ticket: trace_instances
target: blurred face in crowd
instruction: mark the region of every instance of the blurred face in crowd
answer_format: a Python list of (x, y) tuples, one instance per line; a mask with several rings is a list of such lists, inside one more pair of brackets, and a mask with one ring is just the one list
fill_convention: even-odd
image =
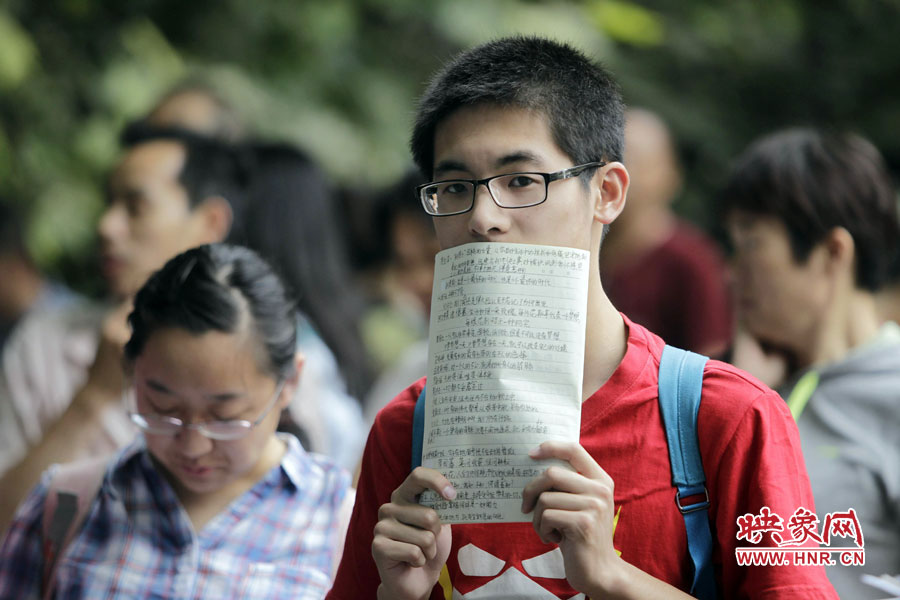
[(280, 456), (280, 443), (274, 435), (281, 411), (286, 406), (294, 383), (283, 386), (271, 375), (259, 368), (258, 357), (264, 355), (258, 342), (245, 333), (227, 333), (212, 331), (197, 335), (178, 328), (167, 328), (154, 332), (135, 361), (133, 373), (136, 413), (172, 417), (189, 424), (222, 421), (242, 420), (252, 423), (261, 417), (261, 421), (241, 438), (233, 440), (211, 439), (195, 429), (182, 428), (173, 436), (144, 432), (148, 449), (159, 464), (163, 466), (177, 492), (198, 495), (218, 492), (232, 483), (262, 476)]
[[(433, 181), (457, 178), (478, 179), (513, 172), (553, 172), (574, 166), (572, 160), (556, 145), (544, 114), (519, 108), (480, 104), (457, 109), (438, 124), (435, 134)], [(586, 189), (578, 177), (550, 183), (547, 201), (535, 206), (517, 209), (501, 208), (495, 204), (485, 186), (477, 186), (474, 208), (465, 214), (433, 218), (441, 249), (445, 249), (467, 243), (490, 241), (565, 246), (588, 250), (592, 248), (594, 189)]]
[(805, 261), (797, 261), (792, 252), (788, 232), (783, 223), (774, 217), (752, 214), (736, 209), (727, 219), (728, 232), (734, 249), (733, 265), (736, 303), (742, 323), (759, 340), (787, 349), (807, 347), (812, 343), (826, 310), (830, 279), (825, 274), (825, 250), (821, 245), (814, 248)]
[(34, 270), (18, 252), (0, 250), (0, 337), (2, 337), (2, 327), (16, 320), (29, 307), (28, 283), (33, 280), (38, 281), (38, 276)]
[(432, 226), (425, 220), (409, 214), (400, 213), (396, 216), (391, 229), (391, 244), (394, 256), (394, 270), (398, 283), (417, 300), (426, 313), (430, 312), (431, 298), (434, 274), (434, 264), (435, 256), (440, 249)]
[(681, 179), (674, 146), (668, 128), (657, 116), (644, 110), (634, 109), (626, 112), (625, 139), (625, 162), (631, 175), (627, 208), (623, 212), (621, 218), (627, 218), (632, 214), (640, 215), (640, 208), (669, 205), (677, 194), (681, 185)]
[(191, 211), (186, 191), (177, 180), (185, 161), (185, 149), (179, 142), (166, 140), (155, 140), (136, 145), (127, 152), (112, 174), (108, 184), (108, 203), (98, 225), (101, 248), (102, 271), (112, 293), (119, 298), (134, 294), (151, 274), (176, 254), (202, 243), (217, 241), (218, 236), (210, 230), (210, 222), (202, 205)]

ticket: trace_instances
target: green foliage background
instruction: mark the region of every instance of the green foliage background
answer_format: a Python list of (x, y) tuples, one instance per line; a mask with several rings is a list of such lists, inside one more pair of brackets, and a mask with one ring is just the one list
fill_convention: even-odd
[(200, 73), (215, 82), (261, 134), (297, 142), (318, 158), (337, 181), (350, 186), (382, 186), (401, 174), (409, 164), (406, 142), (415, 99), (431, 72), (457, 50), (499, 35), (535, 32), (568, 41), (604, 61), (621, 81), (627, 102), (656, 109), (673, 125), (684, 160), (687, 184), (678, 210), (709, 227), (712, 195), (732, 159), (752, 138), (778, 127), (795, 124), (814, 124), (853, 129), (869, 137), (882, 149), (896, 173), (900, 155), (900, 0), (788, 0), (676, 1), (580, 0), (546, 2), (513, 0), (8, 0), (0, 4), (0, 194), (30, 211), (29, 242), (41, 266), (92, 294), (100, 291), (90, 263), (104, 174), (117, 156), (117, 132), (125, 122), (142, 114), (166, 89), (187, 75)]

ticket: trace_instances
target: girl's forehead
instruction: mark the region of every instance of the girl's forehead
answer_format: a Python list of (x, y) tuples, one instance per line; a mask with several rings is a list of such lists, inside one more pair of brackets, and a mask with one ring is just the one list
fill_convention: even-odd
[(135, 360), (134, 373), (137, 378), (176, 382), (195, 387), (233, 387), (240, 384), (250, 389), (268, 377), (260, 367), (257, 345), (251, 337), (242, 332), (232, 333), (210, 331), (198, 334), (178, 328), (163, 328), (151, 334), (141, 353)]

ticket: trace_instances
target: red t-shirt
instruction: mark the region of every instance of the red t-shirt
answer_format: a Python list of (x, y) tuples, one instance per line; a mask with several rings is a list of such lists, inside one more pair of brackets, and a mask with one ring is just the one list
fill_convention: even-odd
[[(737, 517), (748, 513), (757, 514), (764, 505), (787, 520), (801, 505), (814, 512), (812, 493), (801, 454), (797, 429), (781, 397), (742, 371), (717, 361), (707, 362), (698, 425), (701, 452), (710, 498), (710, 517), (714, 538), (713, 558), (717, 582), (723, 598), (801, 597), (805, 599), (836, 598), (822, 567), (738, 567), (735, 556)], [(691, 567), (683, 518), (675, 505), (667, 446), (658, 405), (657, 379), (663, 340), (625, 318), (629, 331), (626, 355), (607, 383), (582, 405), (581, 443), (615, 482), (616, 520), (613, 543), (625, 561), (683, 590), (689, 590)], [(557, 546), (542, 544), (530, 523), (452, 525), (452, 546), (446, 574), (459, 599), (472, 592), (476, 598), (505, 598), (571, 598), (577, 594), (565, 580), (562, 559)], [(424, 379), (409, 387), (379, 413), (368, 440), (343, 557), (329, 599), (374, 598), (380, 581), (370, 550), (378, 510), (410, 472), (413, 409)], [(432, 595), (433, 600), (449, 598), (439, 581)]]

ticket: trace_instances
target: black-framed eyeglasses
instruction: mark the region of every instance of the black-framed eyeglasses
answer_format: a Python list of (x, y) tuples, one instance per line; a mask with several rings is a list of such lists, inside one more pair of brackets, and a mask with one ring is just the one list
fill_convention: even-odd
[[(277, 386), (275, 392), (263, 411), (254, 421), (242, 420), (220, 420), (197, 423), (185, 423), (182, 419), (150, 413), (138, 413), (134, 411), (129, 411), (132, 422), (145, 432), (155, 435), (163, 435), (173, 437), (183, 429), (193, 429), (210, 439), (222, 441), (232, 441), (242, 438), (262, 422), (276, 404), (284, 386), (284, 380), (280, 380)], [(126, 395), (131, 390), (126, 389)]]
[(426, 212), (433, 216), (449, 216), (465, 213), (473, 208), (478, 185), (485, 185), (494, 203), (503, 208), (525, 208), (541, 204), (547, 199), (549, 184), (554, 181), (575, 177), (590, 169), (600, 168), (608, 164), (604, 162), (589, 162), (552, 173), (530, 172), (520, 172), (497, 175), (479, 180), (465, 179), (455, 179), (433, 182), (417, 186), (416, 191)]

